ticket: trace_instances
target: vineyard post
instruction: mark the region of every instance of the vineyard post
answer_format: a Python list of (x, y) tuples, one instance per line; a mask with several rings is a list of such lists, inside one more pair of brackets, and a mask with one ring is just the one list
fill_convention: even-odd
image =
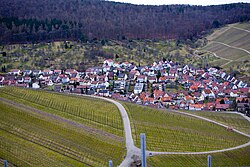
[(208, 163), (208, 167), (212, 167), (212, 156), (210, 155), (208, 155), (208, 160), (207, 158)]
[(109, 167), (112, 167), (113, 165), (112, 160), (109, 160)]
[(7, 160), (4, 160), (4, 167), (8, 167), (8, 163)]
[(141, 142), (141, 155), (142, 167), (146, 167), (146, 138), (145, 133), (141, 133), (140, 135), (141, 139), (140, 138)]

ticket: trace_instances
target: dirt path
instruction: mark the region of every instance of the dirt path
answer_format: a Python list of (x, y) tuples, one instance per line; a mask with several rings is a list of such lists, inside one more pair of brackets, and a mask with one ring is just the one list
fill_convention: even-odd
[(100, 135), (104, 137), (105, 137), (122, 142), (123, 141), (124, 141), (123, 137), (120, 137), (110, 133), (105, 132), (101, 130), (78, 123), (61, 117), (45, 112), (31, 107), (26, 106), (22, 104), (16, 103), (14, 102), (0, 97), (0, 101), (8, 105), (10, 105), (18, 108), (23, 109), (23, 111), (31, 113), (35, 113), (42, 116), (58, 121), (66, 123), (77, 128), (80, 128), (89, 133)]

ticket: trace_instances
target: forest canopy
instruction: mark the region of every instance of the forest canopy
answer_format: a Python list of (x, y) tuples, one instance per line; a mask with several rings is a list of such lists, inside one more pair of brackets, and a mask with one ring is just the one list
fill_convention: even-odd
[(0, 39), (1, 43), (18, 43), (46, 41), (65, 40), (77, 40), (84, 41), (96, 39), (113, 39), (117, 40), (130, 39), (189, 39), (193, 40), (198, 38), (213, 28), (217, 28), (223, 25), (232, 23), (249, 21), (250, 17), (250, 3), (245, 3), (231, 4), (212, 6), (169, 5), (157, 6), (152, 6), (136, 5), (96, 0), (31, 0), (27, 1), (15, 0), (2, 0), (0, 7)]

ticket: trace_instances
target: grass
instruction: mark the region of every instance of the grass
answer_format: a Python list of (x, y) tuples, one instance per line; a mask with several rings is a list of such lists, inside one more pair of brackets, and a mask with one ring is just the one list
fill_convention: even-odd
[(51, 92), (39, 91), (35, 90), (18, 88), (14, 87), (5, 87), (0, 89), (0, 97), (6, 98), (15, 101), (15, 102), (24, 104), (46, 112), (48, 112), (83, 124), (114, 134), (118, 136), (123, 137), (123, 125), (121, 117), (119, 112), (116, 106), (111, 103), (100, 100), (89, 98), (85, 98), (78, 96), (73, 96), (53, 93)]
[(136, 146), (140, 147), (140, 133), (146, 133), (147, 141), (147, 150), (156, 151), (172, 151), (177, 152), (186, 151), (184, 152), (190, 151), (194, 152), (201, 151), (217, 150), (236, 146), (245, 143), (249, 141), (249, 139), (243, 136), (233, 132), (229, 132), (224, 128), (205, 121), (201, 120), (188, 116), (178, 114), (161, 110), (153, 109), (147, 107), (143, 107), (129, 103), (125, 103), (126, 108), (129, 113), (131, 121), (134, 123), (132, 124), (133, 130), (133, 137), (135, 141)]
[(226, 31), (221, 35), (214, 39), (213, 40), (215, 41), (222, 42), (231, 46), (239, 47), (248, 50), (250, 50), (250, 33), (240, 30), (234, 28), (230, 28), (230, 29)]
[(0, 118), (5, 118), (0, 121), (0, 159), (6, 159), (10, 162), (18, 166), (107, 166), (110, 159), (112, 159), (115, 165), (119, 165), (123, 159), (125, 152), (125, 147), (124, 142), (120, 141), (97, 134), (86, 131), (80, 127), (74, 126), (66, 122), (43, 115), (14, 106), (8, 104), (0, 101)]
[(212, 43), (212, 42), (210, 43), (202, 49), (207, 50), (208, 50), (208, 51), (216, 53), (218, 56), (224, 58), (232, 60), (236, 60), (242, 57), (246, 57), (247, 60), (249, 54), (241, 50), (231, 48), (226, 46), (222, 44), (216, 43)]
[(249, 30), (250, 32), (250, 24), (247, 24), (243, 23), (241, 24), (237, 24), (233, 25), (233, 26), (247, 30)]
[[(208, 61), (210, 66), (222, 66), (226, 72), (239, 71), (240, 73), (241, 74), (237, 77), (241, 76), (244, 81), (248, 81), (249, 79), (248, 80), (250, 73), (250, 64), (249, 62), (250, 56), (247, 52), (235, 48), (231, 48), (224, 45), (218, 43), (208, 42), (207, 45), (200, 49), (216, 53), (219, 57), (224, 58), (226, 58), (216, 61)], [(250, 51), (250, 33), (245, 31), (234, 28), (233, 27), (243, 28), (241, 29), (249, 30), (250, 24), (250, 23), (243, 23), (241, 24), (233, 24), (230, 26), (226, 26), (215, 30), (213, 33), (206, 37), (209, 41), (214, 41), (221, 42), (227, 44), (231, 46), (241, 48)], [(224, 60), (227, 59), (232, 60), (232, 62), (228, 63), (228, 60)]]
[[(148, 167), (178, 167), (182, 166), (197, 167), (206, 167), (207, 165), (207, 155), (156, 155), (158, 156), (148, 157), (147, 159), (147, 163)], [(230, 167), (245, 166), (249, 166), (250, 162), (250, 146), (244, 148), (231, 151), (223, 152), (225, 153), (218, 153), (210, 154), (212, 157), (212, 166), (225, 167), (225, 166)]]
[(223, 113), (217, 112), (211, 112), (193, 111), (184, 111), (187, 112), (197, 115), (207, 118), (211, 119), (229, 126), (241, 131), (245, 133), (250, 134), (250, 124), (245, 118), (240, 115), (236, 114)]

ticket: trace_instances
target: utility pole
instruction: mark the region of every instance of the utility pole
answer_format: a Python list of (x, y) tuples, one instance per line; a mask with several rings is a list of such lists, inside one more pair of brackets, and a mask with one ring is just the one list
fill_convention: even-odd
[(7, 160), (4, 160), (4, 167), (8, 167), (8, 163)]
[(113, 165), (112, 160), (109, 160), (109, 167), (112, 167)]
[(144, 133), (142, 133), (140, 134), (141, 146), (141, 155), (142, 167), (146, 167), (147, 166), (146, 163), (146, 137)]
[(207, 158), (208, 165), (206, 166), (211, 167), (212, 167), (212, 156), (210, 155), (209, 154)]

